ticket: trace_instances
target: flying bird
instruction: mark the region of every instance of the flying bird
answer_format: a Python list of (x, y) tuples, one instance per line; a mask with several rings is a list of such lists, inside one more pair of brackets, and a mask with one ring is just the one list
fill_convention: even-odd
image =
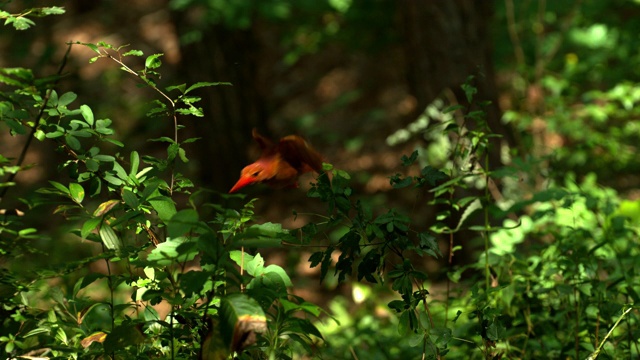
[(253, 137), (260, 147), (262, 151), (260, 158), (252, 164), (246, 166), (242, 171), (239, 179), (234, 186), (230, 189), (229, 193), (233, 193), (248, 185), (259, 183), (264, 183), (276, 188), (294, 188), (298, 187), (298, 180), (299, 176), (307, 172), (314, 171), (321, 174), (323, 160), (321, 155), (306, 142), (302, 137), (295, 135), (291, 135), (281, 138), (278, 143), (274, 143), (269, 139), (259, 134), (255, 128), (251, 131)]

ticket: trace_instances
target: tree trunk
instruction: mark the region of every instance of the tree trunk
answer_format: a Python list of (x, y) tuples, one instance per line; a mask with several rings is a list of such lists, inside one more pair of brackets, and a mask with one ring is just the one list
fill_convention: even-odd
[[(493, 133), (501, 134), (508, 144), (515, 145), (511, 129), (501, 122), (502, 113), (499, 109), (494, 71), (491, 59), (491, 37), (488, 31), (488, 26), (492, 13), (492, 2), (471, 0), (423, 1), (404, 0), (399, 3), (402, 22), (404, 26), (403, 34), (406, 63), (407, 82), (411, 93), (415, 96), (418, 105), (413, 116), (418, 117), (429, 104), (447, 88), (452, 90), (462, 105), (468, 105), (464, 93), (460, 87), (470, 75), (476, 76), (473, 84), (478, 91), (473, 101), (491, 101), (490, 105), (483, 110), (487, 112), (487, 122)], [(490, 152), (490, 167), (500, 166), (500, 145), (495, 143)]]
[(192, 135), (203, 138), (195, 144), (200, 163), (198, 169), (200, 173), (198, 177), (205, 187), (223, 191), (228, 190), (235, 181), (243, 165), (247, 163), (247, 150), (252, 145), (251, 130), (254, 126), (264, 130), (267, 117), (265, 106), (265, 95), (259, 93), (259, 46), (251, 28), (247, 29), (231, 29), (218, 25), (204, 32), (201, 40), (184, 46), (182, 50), (182, 70), (186, 79), (191, 83), (202, 81), (213, 82), (230, 82), (232, 86), (219, 86), (203, 88), (197, 95), (203, 98), (200, 104), (205, 114), (204, 118), (195, 120)]

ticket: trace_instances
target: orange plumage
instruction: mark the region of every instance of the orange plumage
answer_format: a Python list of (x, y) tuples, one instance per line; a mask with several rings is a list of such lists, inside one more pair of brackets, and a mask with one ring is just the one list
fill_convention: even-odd
[(275, 144), (270, 140), (259, 134), (255, 128), (252, 133), (254, 139), (259, 145), (262, 151), (260, 158), (253, 163), (245, 167), (242, 171), (239, 179), (228, 193), (233, 193), (246, 186), (257, 183), (265, 183), (273, 187), (298, 187), (297, 181), (300, 175), (313, 171), (320, 173), (322, 170), (322, 156), (315, 150), (301, 137), (296, 135), (290, 135), (281, 139)]

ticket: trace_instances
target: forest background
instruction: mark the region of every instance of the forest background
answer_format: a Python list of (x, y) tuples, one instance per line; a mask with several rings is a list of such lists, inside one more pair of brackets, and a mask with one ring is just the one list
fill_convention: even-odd
[[(232, 352), (243, 358), (393, 359), (398, 358), (631, 358), (639, 355), (637, 247), (640, 224), (640, 159), (637, 155), (640, 132), (637, 104), (640, 100), (640, 1), (349, 1), (257, 1), (173, 0), (120, 3), (106, 1), (0, 2), (0, 18), (5, 19), (0, 36), (0, 300), (0, 357), (35, 356), (51, 358), (227, 358)], [(324, 156), (333, 179), (303, 175), (299, 189), (246, 188), (245, 195), (226, 195), (243, 168), (260, 154), (250, 134), (253, 127), (273, 138), (300, 133)]]

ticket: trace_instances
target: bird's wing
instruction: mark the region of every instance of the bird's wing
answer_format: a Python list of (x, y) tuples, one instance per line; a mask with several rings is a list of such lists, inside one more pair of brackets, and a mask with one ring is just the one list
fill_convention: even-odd
[(277, 152), (281, 154), (282, 159), (289, 163), (293, 167), (301, 173), (312, 171), (321, 172), (323, 160), (322, 156), (314, 149), (302, 138), (296, 135), (291, 135), (281, 138), (277, 147)]
[(274, 147), (273, 142), (269, 139), (259, 134), (256, 128), (253, 128), (252, 133), (252, 135), (254, 139), (258, 144), (263, 152), (265, 151), (269, 151)]

